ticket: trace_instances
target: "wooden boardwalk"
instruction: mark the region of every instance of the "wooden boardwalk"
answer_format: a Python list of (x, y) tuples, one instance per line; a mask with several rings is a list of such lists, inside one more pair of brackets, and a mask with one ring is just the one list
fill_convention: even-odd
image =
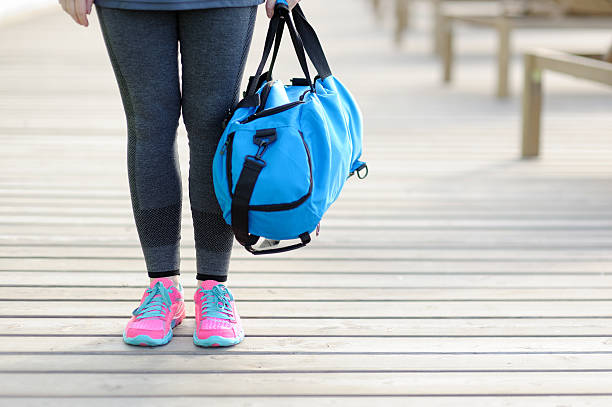
[[(304, 6), (325, 43), (333, 68), (359, 98), (366, 118), (365, 156), (371, 170), (367, 181), (352, 180), (323, 222), (319, 239), (306, 249), (291, 254), (260, 258), (234, 247), (229, 284), (236, 296), (248, 338), (240, 345), (226, 349), (202, 349), (193, 345), (194, 242), (187, 194), (184, 201), (182, 267), (189, 316), (168, 346), (152, 349), (125, 346), (120, 334), (147, 281), (131, 212), (127, 179), (125, 126), (118, 91), (95, 18), (89, 30), (77, 27), (58, 9), (0, 29), (0, 406), (210, 405), (216, 406), (612, 406), (612, 115), (612, 100), (609, 88), (553, 75), (547, 81), (541, 159), (519, 161), (519, 97), (497, 102), (488, 94), (494, 79), (488, 34), (466, 28), (456, 86), (439, 87), (439, 63), (429, 53), (429, 31), (420, 18), (400, 50), (394, 50), (386, 30), (376, 25), (365, 2), (305, 0)], [(561, 46), (605, 43), (610, 37), (595, 32), (566, 36), (562, 31), (553, 36)], [(260, 17), (248, 71), (252, 71), (261, 47), (266, 20)], [(517, 36), (518, 48), (528, 39), (544, 46), (553, 42), (549, 33)], [(187, 143), (182, 125), (179, 136), (182, 176), (186, 187)], [(514, 95), (520, 90), (520, 58), (513, 63)], [(291, 60), (279, 77), (287, 78), (297, 65)]]

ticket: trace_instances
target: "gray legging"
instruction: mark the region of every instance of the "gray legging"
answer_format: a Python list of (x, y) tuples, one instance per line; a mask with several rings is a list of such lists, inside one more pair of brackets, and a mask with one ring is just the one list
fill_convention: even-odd
[[(142, 11), (115, 9), (95, 6), (106, 45), (119, 87), (127, 120), (128, 135), (127, 148), (128, 173), (133, 213), (149, 276), (159, 277), (179, 274), (179, 243), (181, 236), (182, 185), (176, 145), (176, 134), (181, 108), (189, 142), (189, 196), (193, 219), (198, 279), (226, 280), (234, 235), (230, 227), (225, 223), (213, 189), (212, 159), (222, 132), (221, 124), (228, 109), (236, 103), (256, 17), (257, 6), (175, 11)], [(180, 43), (182, 90), (179, 83), (178, 49)]]

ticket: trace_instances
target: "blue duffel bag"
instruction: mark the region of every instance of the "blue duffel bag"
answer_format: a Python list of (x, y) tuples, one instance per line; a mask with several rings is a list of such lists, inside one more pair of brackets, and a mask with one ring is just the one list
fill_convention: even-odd
[[(302, 247), (311, 241), (310, 233), (317, 230), (323, 214), (338, 197), (347, 178), (356, 173), (359, 178), (367, 177), (367, 166), (360, 158), (362, 151), (362, 117), (357, 104), (347, 89), (332, 74), (320, 43), (313, 28), (307, 21), (301, 8), (297, 6), (290, 13), (286, 4), (278, 1), (274, 16), (270, 21), (262, 59), (255, 75), (251, 77), (243, 98), (229, 113), (213, 161), (214, 190), (225, 220), (232, 228), (236, 239), (252, 254), (278, 253)], [(285, 26), (287, 26), (305, 78), (292, 79), (292, 85), (284, 85), (281, 81), (272, 79), (272, 72)], [(313, 80), (308, 71), (307, 54), (319, 74)], [(268, 72), (262, 72), (274, 45), (274, 51)], [(282, 246), (279, 241), (299, 239), (298, 243)], [(266, 239), (258, 248), (254, 247), (261, 236)]]

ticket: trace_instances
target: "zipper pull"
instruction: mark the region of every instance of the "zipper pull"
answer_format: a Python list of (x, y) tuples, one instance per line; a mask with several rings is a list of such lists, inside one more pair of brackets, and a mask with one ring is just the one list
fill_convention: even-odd
[(228, 108), (226, 111), (226, 113), (221, 125), (222, 126), (222, 130), (225, 130), (234, 113), (232, 108)]
[(230, 139), (229, 141), (229, 137), (224, 144), (220, 152), (220, 155), (224, 155), (229, 145)]

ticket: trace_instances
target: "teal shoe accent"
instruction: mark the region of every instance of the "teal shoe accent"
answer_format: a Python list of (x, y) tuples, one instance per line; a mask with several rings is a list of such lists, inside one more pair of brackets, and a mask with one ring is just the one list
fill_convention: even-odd
[(138, 335), (135, 337), (127, 337), (124, 330), (123, 335), (124, 342), (131, 345), (144, 346), (157, 346), (164, 345), (170, 342), (173, 336), (173, 332), (171, 328), (168, 333), (164, 337), (160, 339), (156, 339), (152, 338), (147, 335)]
[[(234, 320), (234, 314), (232, 304), (234, 298), (229, 289), (222, 284), (217, 284), (208, 290), (201, 287), (196, 291), (196, 297), (199, 293), (201, 302), (200, 313), (207, 318), (215, 318), (227, 320)], [(236, 345), (244, 339), (244, 332), (242, 329), (237, 337), (232, 338), (228, 338), (216, 335), (212, 335), (202, 339), (197, 336), (197, 326), (193, 335), (194, 345), (205, 347), (228, 346)]]
[(201, 294), (200, 300), (202, 300), (201, 309), (201, 313), (206, 315), (206, 317), (212, 317), (229, 320), (233, 319), (234, 315), (233, 314), (231, 303), (234, 299), (230, 291), (222, 284), (217, 284), (210, 290), (205, 290), (202, 286), (195, 292)]
[(126, 337), (126, 332), (124, 329), (123, 336), (124, 342), (131, 345), (142, 346), (160, 346), (169, 343), (173, 336), (173, 330), (178, 324), (179, 318), (176, 318), (171, 321), (171, 326), (169, 332), (164, 337), (160, 339), (156, 339), (152, 338), (147, 335), (138, 335), (135, 337)]
[(241, 332), (239, 336), (235, 338), (227, 338), (219, 336), (214, 335), (204, 339), (197, 338), (196, 331), (193, 335), (194, 344), (201, 347), (232, 346), (237, 344), (241, 342), (244, 338), (244, 332)]
[(141, 305), (131, 313), (139, 319), (153, 317), (165, 317), (165, 312), (169, 311), (172, 303), (168, 291), (165, 287), (162, 282), (158, 281), (153, 287), (146, 290), (147, 296)]

